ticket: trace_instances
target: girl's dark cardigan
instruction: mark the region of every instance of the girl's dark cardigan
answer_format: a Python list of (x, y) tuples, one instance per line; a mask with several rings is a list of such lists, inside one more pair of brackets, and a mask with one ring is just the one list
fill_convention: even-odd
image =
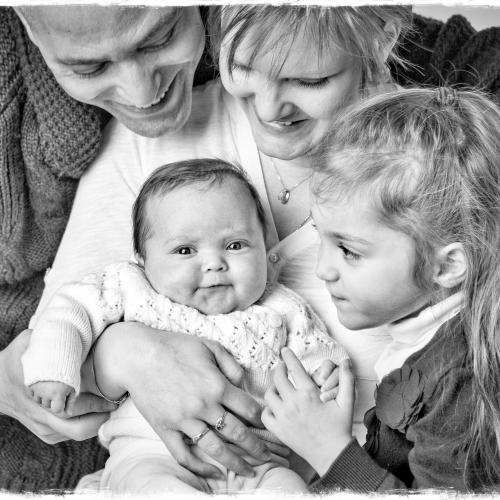
[[(73, 101), (57, 84), (36, 47), (29, 40), (12, 8), (0, 6), (0, 350), (6, 347), (16, 334), (26, 328), (41, 294), (45, 269), (50, 266), (67, 221), (78, 179), (96, 156), (102, 136), (103, 116), (92, 107)], [(415, 16), (416, 34), (403, 45), (401, 55), (420, 66), (422, 70), (394, 71), (397, 81), (402, 84), (423, 83), (431, 84), (464, 82), (482, 87), (498, 96), (500, 84), (500, 27), (477, 33), (463, 17), (455, 16), (446, 23)], [(103, 466), (107, 454), (94, 439), (79, 443), (67, 442), (53, 446), (46, 445), (15, 420), (5, 416), (0, 416), (0, 489), (11, 491), (37, 491), (60, 488), (72, 488), (81, 476)], [(211, 71), (206, 71), (197, 81), (202, 82)]]

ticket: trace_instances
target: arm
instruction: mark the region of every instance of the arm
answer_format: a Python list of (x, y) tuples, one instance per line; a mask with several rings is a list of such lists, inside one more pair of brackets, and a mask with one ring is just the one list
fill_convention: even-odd
[(28, 394), (24, 385), (20, 359), (29, 342), (30, 330), (25, 330), (14, 339), (0, 354), (0, 412), (18, 420), (26, 427), (46, 443), (53, 444), (67, 439), (84, 440), (96, 435), (98, 428), (108, 417), (108, 412), (113, 410), (115, 406), (91, 394), (82, 394), (72, 402), (64, 419), (54, 415), (37, 404)]
[[(129, 392), (136, 406), (180, 463), (205, 475), (217, 475), (213, 467), (195, 463), (185, 447), (179, 447), (180, 442), (172, 430), (178, 430), (191, 438), (208, 427), (210, 431), (197, 445), (221, 463), (243, 475), (253, 475), (252, 470), (246, 462), (226, 444), (213, 429), (224, 409), (228, 410), (224, 428), (221, 433), (224, 438), (259, 460), (268, 460), (270, 455), (265, 446), (235, 415), (240, 417), (256, 426), (260, 426), (260, 407), (250, 396), (236, 387), (242, 378), (242, 369), (226, 351), (216, 343), (188, 335), (162, 332), (137, 323), (123, 323), (113, 325), (101, 336), (94, 351), (96, 376), (100, 390), (109, 398), (118, 399), (125, 392)], [(144, 370), (145, 359), (150, 369)]]
[[(127, 280), (127, 275), (135, 270), (129, 263), (120, 263), (108, 267), (102, 273), (89, 275), (79, 282), (65, 285), (51, 300), (47, 307), (39, 316), (28, 347), (22, 358), (26, 386), (31, 386), (36, 397), (49, 397), (64, 386), (71, 388), (77, 396), (80, 391), (80, 370), (83, 362), (87, 357), (91, 345), (107, 326), (120, 320), (124, 313), (124, 294), (123, 285)], [(59, 405), (54, 408), (55, 413), (65, 409), (65, 397), (61, 409)], [(56, 398), (52, 397), (52, 401), (57, 403)], [(50, 409), (50, 404), (43, 404)]]

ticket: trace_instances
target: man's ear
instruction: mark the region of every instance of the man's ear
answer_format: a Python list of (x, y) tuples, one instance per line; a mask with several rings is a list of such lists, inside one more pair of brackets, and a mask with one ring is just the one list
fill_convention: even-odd
[(434, 267), (433, 281), (442, 287), (448, 289), (453, 288), (462, 283), (465, 278), (467, 270), (467, 258), (462, 244), (457, 242), (458, 243), (452, 243), (440, 249), (436, 253), (436, 261)]
[(142, 267), (144, 267), (144, 260), (139, 254), (135, 253), (134, 255), (137, 263)]

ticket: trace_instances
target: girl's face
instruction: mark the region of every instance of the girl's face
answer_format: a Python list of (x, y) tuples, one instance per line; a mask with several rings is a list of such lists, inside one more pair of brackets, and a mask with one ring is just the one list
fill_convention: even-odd
[(220, 70), (222, 82), (229, 93), (240, 99), (251, 125), (253, 134), (259, 150), (269, 156), (289, 160), (304, 156), (313, 147), (334, 127), (338, 112), (359, 95), (361, 72), (359, 60), (338, 48), (325, 48), (321, 53), (317, 44), (303, 33), (294, 40), (286, 57), (276, 75), (276, 53), (272, 50), (273, 46), (280, 47), (281, 32), (277, 32), (274, 37), (250, 64), (253, 42), (259, 34), (255, 31), (248, 34), (236, 51), (231, 75), (227, 63), (227, 56), (231, 41), (231, 33), (222, 42), (220, 56)]
[(406, 235), (381, 224), (376, 218), (370, 202), (366, 197), (356, 196), (355, 200), (329, 202), (313, 205), (312, 216), (320, 236), (321, 244), (317, 267), (317, 276), (325, 282), (337, 310), (339, 320), (346, 327), (353, 330), (368, 328), (395, 322), (419, 310), (430, 301), (430, 292), (423, 291), (415, 285), (413, 277), (415, 262), (415, 245), (412, 239)]

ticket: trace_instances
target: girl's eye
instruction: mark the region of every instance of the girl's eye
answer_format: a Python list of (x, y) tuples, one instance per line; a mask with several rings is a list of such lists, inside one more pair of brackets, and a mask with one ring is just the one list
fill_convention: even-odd
[(343, 245), (339, 245), (339, 247), (341, 250), (346, 260), (356, 260), (360, 259), (361, 256), (358, 254), (351, 251), (344, 246)]
[(194, 251), (189, 247), (181, 247), (176, 250), (177, 255), (178, 254), (183, 255), (189, 255)]
[(242, 249), (244, 245), (243, 242), (238, 241), (230, 243), (227, 247), (227, 250), (240, 250)]
[(329, 77), (323, 77), (325, 78), (311, 79), (299, 79), (295, 80), (296, 84), (299, 86), (309, 88), (320, 88), (326, 85), (330, 81)]

